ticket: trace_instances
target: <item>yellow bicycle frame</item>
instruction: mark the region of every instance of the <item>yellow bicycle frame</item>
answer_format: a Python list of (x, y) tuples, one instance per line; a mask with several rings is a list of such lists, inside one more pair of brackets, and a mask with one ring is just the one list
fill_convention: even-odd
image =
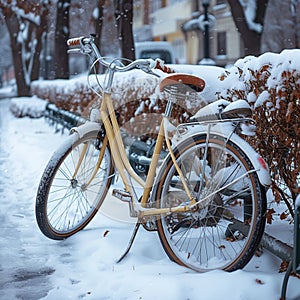
[[(137, 209), (140, 217), (145, 216), (164, 214), (172, 212), (183, 212), (191, 210), (191, 205), (195, 204), (195, 201), (191, 194), (184, 177), (177, 163), (164, 128), (164, 121), (166, 117), (163, 117), (161, 122), (155, 147), (146, 181), (142, 180), (132, 169), (127, 156), (113, 105), (110, 92), (104, 92), (104, 94), (100, 109), (100, 114), (106, 133), (95, 170), (87, 185), (90, 183), (97, 172), (102, 160), (107, 143), (109, 143), (112, 157), (116, 167), (121, 177), (125, 187), (125, 191), (133, 195), (133, 189), (128, 176), (132, 177), (144, 190), (141, 201), (141, 205), (142, 209)], [(153, 186), (160, 153), (162, 149), (163, 143), (165, 140), (174, 164), (183, 184), (185, 190), (190, 200), (189, 205), (170, 208), (147, 208), (147, 203)], [(82, 159), (79, 159), (77, 167), (73, 176), (74, 178), (76, 174)], [(84, 157), (84, 148), (81, 156)]]

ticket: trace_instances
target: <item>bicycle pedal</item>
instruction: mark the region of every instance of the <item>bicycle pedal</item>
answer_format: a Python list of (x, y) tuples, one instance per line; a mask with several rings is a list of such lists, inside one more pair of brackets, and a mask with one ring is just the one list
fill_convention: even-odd
[(129, 192), (127, 192), (123, 190), (113, 189), (112, 194), (115, 197), (121, 200), (122, 201), (127, 202), (131, 202), (132, 198), (132, 197)]

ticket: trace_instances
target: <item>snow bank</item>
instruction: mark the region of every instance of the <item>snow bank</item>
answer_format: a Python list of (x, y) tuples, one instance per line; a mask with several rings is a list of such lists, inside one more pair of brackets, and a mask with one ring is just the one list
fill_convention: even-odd
[(10, 106), (10, 110), (17, 118), (28, 116), (26, 117), (35, 118), (39, 118), (43, 116), (47, 103), (47, 102), (35, 96), (31, 97), (27, 97), (13, 98), (11, 101)]

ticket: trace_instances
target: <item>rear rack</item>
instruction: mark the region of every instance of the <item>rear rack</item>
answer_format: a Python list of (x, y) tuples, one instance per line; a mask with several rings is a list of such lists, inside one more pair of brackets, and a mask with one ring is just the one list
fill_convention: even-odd
[(236, 124), (243, 123), (249, 123), (254, 125), (255, 123), (255, 121), (251, 118), (246, 117), (244, 118), (234, 118), (220, 119), (219, 120), (217, 115), (208, 115), (207, 118), (202, 118), (204, 117), (198, 118), (194, 118), (190, 119), (190, 122), (179, 124), (177, 128), (180, 129), (181, 127), (185, 127), (199, 125), (208, 125), (222, 123), (232, 123)]

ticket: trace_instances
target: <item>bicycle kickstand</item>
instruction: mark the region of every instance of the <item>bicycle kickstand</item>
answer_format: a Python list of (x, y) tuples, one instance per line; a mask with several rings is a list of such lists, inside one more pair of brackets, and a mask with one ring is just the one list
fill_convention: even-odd
[(120, 263), (126, 256), (129, 252), (132, 246), (134, 240), (136, 236), (136, 235), (141, 223), (139, 221), (139, 219), (138, 219), (134, 229), (131, 237), (127, 247), (124, 253), (117, 261), (117, 263)]

